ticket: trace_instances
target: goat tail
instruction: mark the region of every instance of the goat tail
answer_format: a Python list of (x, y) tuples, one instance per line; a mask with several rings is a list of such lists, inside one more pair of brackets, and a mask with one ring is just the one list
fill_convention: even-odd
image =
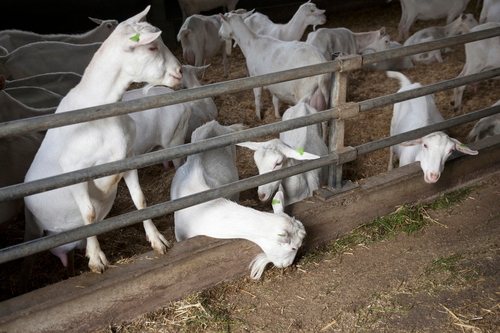
[(399, 72), (393, 71), (386, 71), (386, 75), (391, 78), (394, 78), (399, 80), (401, 88), (412, 84), (410, 80), (403, 74)]
[(271, 262), (265, 253), (261, 253), (254, 258), (250, 264), (249, 267), (251, 270), (250, 276), (252, 279), (259, 280), (262, 275), (267, 264)]

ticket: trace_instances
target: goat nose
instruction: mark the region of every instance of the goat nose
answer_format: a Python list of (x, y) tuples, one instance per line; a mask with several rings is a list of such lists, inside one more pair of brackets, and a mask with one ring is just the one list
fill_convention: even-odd
[(265, 201), (266, 195), (264, 194), (258, 194), (259, 200), (264, 201)]
[(440, 174), (438, 173), (430, 173), (426, 178), (427, 182), (431, 183), (435, 183), (440, 178)]

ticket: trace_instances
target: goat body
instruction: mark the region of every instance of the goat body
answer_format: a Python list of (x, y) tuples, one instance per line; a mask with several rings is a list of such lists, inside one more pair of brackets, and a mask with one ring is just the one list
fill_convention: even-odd
[[(144, 11), (119, 24), (114, 31), (101, 46), (86, 69), (79, 84), (64, 97), (56, 111), (60, 113), (119, 101), (132, 82), (147, 82), (153, 85), (162, 85), (173, 86), (179, 84), (182, 75), (179, 62), (162, 42), (160, 37), (161, 31), (143, 20), (150, 9), (149, 5)], [(24, 180), (28, 182), (134, 156), (135, 124), (129, 115), (105, 118), (98, 120), (49, 129)], [(123, 173), (104, 177), (25, 197), (26, 213), (26, 227), (25, 240), (37, 238), (44, 234), (57, 233), (103, 220), (110, 210), (116, 195), (118, 183), (123, 176), (136, 208), (141, 209), (146, 207), (145, 199), (139, 184), (137, 170), (131, 170)], [(96, 236), (90, 236), (86, 243), (86, 254), (89, 259), (89, 267), (94, 272), (102, 273), (108, 264), (105, 254), (101, 250)], [(151, 220), (144, 220), (144, 226), (148, 240), (157, 252), (164, 253), (169, 243), (158, 231)], [(67, 254), (82, 242), (78, 241), (50, 250), (58, 256), (65, 266), (72, 263)], [(26, 258), (23, 273), (29, 273), (34, 257)]]
[(451, 23), (454, 19), (460, 15), (465, 9), (470, 0), (455, 0), (451, 1), (431, 0), (401, 0), (402, 16), (398, 28), (399, 36), (399, 40), (402, 41), (406, 40), (409, 36), (410, 27), (418, 20), (429, 20), (447, 17), (447, 24)]
[(480, 15), (479, 23), (481, 24), (489, 22), (500, 22), (500, 0), (484, 0), (482, 9)]
[[(405, 142), (390, 148), (390, 158), (388, 170), (393, 169), (393, 158), (394, 152), (399, 158), (399, 167), (419, 161), (424, 174), (424, 179), (426, 183), (433, 183), (437, 182), (444, 168), (445, 162), (454, 150), (471, 155), (475, 155), (479, 152), (470, 149), (455, 139), (450, 137), (442, 132), (434, 132), (421, 138)], [(394, 104), (394, 108), (390, 132), (391, 136), (399, 134), (444, 121), (444, 119), (438, 110), (435, 104), (433, 95), (427, 95)], [(421, 87), (421, 83), (413, 83), (405, 76), (398, 72), (392, 72), (388, 71), (387, 75), (400, 81), (401, 88), (397, 91), (400, 92), (410, 90)]]
[(234, 10), (239, 0), (178, 0), (182, 13), (183, 19), (183, 23), (190, 16), (204, 11), (208, 11), (219, 7), (223, 7), (224, 11), (228, 12)]
[(332, 54), (336, 52), (345, 52), (349, 54), (360, 54), (369, 51), (376, 52), (388, 50), (390, 46), (390, 38), (385, 31), (385, 26), (380, 29), (375, 31), (365, 32), (353, 32), (346, 28), (322, 28), (308, 34), (306, 42), (318, 48), (323, 55), (327, 60), (331, 60)]
[[(418, 31), (407, 39), (404, 44), (404, 46), (408, 46), (431, 41), (460, 34), (468, 33), (470, 29), (478, 25), (478, 23), (474, 18), (472, 14), (461, 14), (456, 20), (444, 26), (435, 26), (426, 28)], [(446, 49), (438, 50), (434, 50), (423, 53), (412, 55), (411, 58), (414, 61), (429, 64), (436, 62), (443, 62), (442, 54), (450, 50)]]
[[(315, 159), (328, 154), (328, 150), (322, 138), (321, 129), (320, 124), (315, 124), (280, 133), (280, 139), (274, 139), (264, 142), (246, 142), (240, 143), (237, 145), (254, 150), (254, 159), (260, 174), (278, 170), (282, 168), (295, 165), (298, 161), (305, 160)], [(321, 185), (326, 183), (327, 171), (327, 167), (309, 171), (289, 177), (270, 183), (259, 186), (258, 191), (258, 196), (261, 201), (268, 201), (278, 189), (282, 190), (285, 198), (285, 202), (289, 205), (304, 199), (313, 195), (313, 191), (321, 187)], [(283, 115), (283, 120), (287, 120), (312, 114), (317, 112), (312, 107), (304, 103), (300, 103), (288, 109)]]
[[(500, 66), (500, 38), (499, 36), (467, 43), (465, 45), (466, 62), (458, 77), (479, 73), (483, 71), (489, 70)], [(453, 98), (451, 102), (454, 107), (455, 112), (460, 111), (462, 107), (462, 97), (466, 86), (455, 87), (453, 91)], [(489, 22), (476, 26), (469, 31), (471, 32), (500, 27), (500, 22)], [(477, 82), (473, 88), (477, 89)]]
[(326, 21), (325, 10), (318, 9), (315, 4), (308, 1), (300, 6), (288, 23), (284, 24), (277, 24), (271, 21), (268, 16), (257, 12), (244, 19), (245, 24), (256, 34), (270, 36), (280, 40), (287, 41), (300, 40), (308, 26), (312, 25), (314, 31), (317, 25), (323, 25)]
[[(279, 268), (291, 265), (306, 234), (302, 223), (284, 213), (284, 205), (282, 193), (278, 192), (273, 203), (274, 214), (260, 211), (247, 207), (242, 206), (227, 198), (220, 198), (179, 210), (174, 213), (176, 240), (181, 241), (199, 235), (225, 239), (237, 238), (250, 240), (260, 246), (264, 253), (258, 255), (250, 264), (252, 278), (259, 279), (268, 263), (271, 262)], [(172, 181), (171, 190), (171, 196), (173, 200), (239, 180), (236, 165), (236, 155), (235, 146), (233, 145), (189, 156), (185, 164), (178, 169)], [(192, 141), (194, 142), (233, 132), (232, 128), (222, 126), (215, 121), (210, 121), (194, 131)], [(233, 195), (232, 200), (238, 200)]]
[[(490, 116), (482, 118), (475, 124), (473, 128), (468, 135), (468, 139), (471, 140), (475, 137), (475, 141), (477, 141), (493, 136), (500, 134), (500, 113)], [(493, 104), (492, 106), (500, 105), (500, 100)]]
[[(249, 12), (244, 14), (229, 13), (221, 15), (222, 25), (218, 35), (225, 39), (234, 39), (240, 47), (246, 59), (247, 68), (250, 76), (254, 76), (321, 63), (327, 60), (314, 46), (307, 43), (296, 41), (282, 41), (269, 36), (258, 35), (249, 29), (243, 20), (253, 13)], [(276, 117), (280, 118), (279, 105), (280, 100), (294, 105), (300, 102), (306, 102), (319, 111), (325, 110), (330, 92), (330, 75), (323, 74), (315, 76), (270, 85), (266, 87), (271, 92)], [(262, 87), (254, 88), (256, 111), (257, 118), (261, 119), (261, 101)]]
[(59, 95), (64, 96), (73, 88), (79, 83), (81, 79), (81, 75), (76, 73), (70, 72), (57, 72), (53, 73), (45, 73), (27, 77), (21, 79), (15, 80), (7, 80), (5, 85), (10, 88), (28, 86), (34, 86), (44, 88), (55, 93)]
[(73, 44), (62, 42), (51, 41), (49, 42), (37, 42), (23, 46), (0, 58), (0, 74), (10, 80), (23, 78), (45, 73), (62, 72), (73, 72), (82, 75), (97, 50), (101, 47), (102, 43), (98, 42), (90, 44)]
[(97, 27), (82, 34), (38, 34), (30, 31), (14, 30), (0, 30), (0, 46), (11, 52), (18, 48), (31, 43), (46, 41), (56, 41), (74, 44), (90, 44), (96, 42), (103, 42), (114, 30), (119, 23), (115, 20), (103, 20), (92, 18), (88, 18), (99, 25)]

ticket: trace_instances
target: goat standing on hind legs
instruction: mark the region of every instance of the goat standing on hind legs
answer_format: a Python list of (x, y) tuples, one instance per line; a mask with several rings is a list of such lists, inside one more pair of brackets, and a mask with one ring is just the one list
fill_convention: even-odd
[[(161, 85), (174, 86), (180, 83), (182, 76), (181, 65), (163, 43), (160, 37), (161, 31), (143, 20), (150, 9), (149, 5), (144, 11), (118, 25), (114, 32), (109, 36), (96, 53), (85, 71), (80, 83), (63, 98), (56, 112), (60, 113), (119, 101), (132, 82), (147, 82), (153, 85)], [(133, 156), (136, 131), (134, 122), (127, 114), (66, 126), (49, 129), (43, 142), (25, 178), (26, 182), (40, 179), (126, 158)], [(25, 197), (26, 213), (26, 241), (40, 237), (45, 233), (58, 233), (103, 220), (110, 210), (116, 196), (118, 182), (123, 176), (136, 208), (141, 209), (146, 207), (145, 199), (139, 184), (137, 170), (131, 170), (120, 174), (108, 176)], [(87, 239), (86, 254), (89, 259), (89, 267), (93, 272), (102, 273), (109, 264), (100, 247), (96, 236), (92, 236)], [(154, 249), (160, 253), (165, 253), (169, 243), (158, 231), (151, 220), (144, 220), (144, 226), (147, 237)], [(71, 253), (74, 248), (81, 244), (82, 240), (51, 249), (65, 265), (71, 265)], [(32, 255), (24, 261), (22, 289), (26, 290), (26, 281), (34, 259)], [(67, 271), (72, 272), (71, 266)]]

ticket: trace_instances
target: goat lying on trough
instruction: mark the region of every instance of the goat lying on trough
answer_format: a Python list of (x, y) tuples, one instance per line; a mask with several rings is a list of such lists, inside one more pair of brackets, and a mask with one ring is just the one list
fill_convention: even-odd
[[(278, 170), (282, 168), (292, 166), (303, 160), (315, 159), (328, 154), (328, 150), (322, 138), (321, 129), (320, 124), (315, 124), (280, 133), (280, 139), (273, 139), (266, 142), (248, 142), (238, 143), (237, 145), (254, 150), (254, 159), (260, 174)], [(279, 188), (284, 193), (286, 205), (290, 205), (313, 195), (313, 191), (319, 188), (326, 183), (327, 171), (327, 167), (313, 170), (299, 174), (270, 183), (258, 187), (258, 196), (261, 201), (268, 201)], [(310, 106), (304, 103), (300, 103), (288, 109), (283, 115), (283, 120), (287, 120), (312, 114), (318, 112)]]
[(88, 17), (89, 19), (98, 24), (98, 26), (82, 34), (40, 34), (28, 31), (18, 30), (12, 29), (0, 31), (0, 46), (11, 52), (18, 48), (31, 43), (46, 41), (56, 41), (74, 44), (88, 44), (98, 42), (103, 42), (114, 30), (118, 24), (118, 21), (114, 20), (102, 20)]
[[(465, 44), (466, 63), (457, 78), (486, 71), (500, 66), (500, 36), (490, 38), (468, 43)], [(453, 97), (451, 103), (454, 107), (454, 111), (457, 112), (461, 111), (463, 94), (466, 86), (455, 87), (453, 91)], [(491, 22), (479, 25), (470, 29), (470, 32), (473, 32), (500, 27), (500, 22)], [(479, 82), (472, 84), (476, 92)]]
[[(301, 245), (306, 234), (302, 223), (284, 213), (284, 205), (282, 193), (278, 191), (273, 202), (274, 213), (262, 212), (236, 203), (237, 195), (230, 198), (220, 198), (179, 210), (174, 213), (176, 240), (181, 241), (199, 235), (225, 239), (237, 238), (250, 240), (258, 245), (265, 252), (256, 256), (250, 264), (252, 279), (259, 279), (268, 263), (272, 262), (278, 268), (286, 267), (292, 264), (298, 249)], [(171, 190), (171, 196), (173, 200), (239, 180), (236, 165), (236, 152), (235, 145), (225, 147), (189, 156), (185, 164), (178, 169), (172, 181)], [(217, 136), (231, 133), (234, 128), (222, 126), (215, 121), (210, 121), (193, 131), (192, 142), (195, 142)]]
[[(230, 13), (221, 16), (222, 24), (219, 34), (223, 39), (235, 39), (246, 59), (247, 68), (250, 76), (265, 74), (321, 63), (326, 61), (325, 57), (313, 46), (304, 42), (294, 41), (282, 41), (269, 36), (259, 35), (250, 30), (243, 20), (254, 12), (252, 11), (244, 14)], [(306, 102), (319, 111), (325, 111), (330, 92), (330, 74), (323, 74), (270, 85), (266, 87), (272, 95), (273, 104), (276, 118), (280, 118), (279, 105), (280, 100), (294, 105), (300, 102)], [(254, 88), (256, 116), (261, 120), (261, 101), (262, 87)]]
[(318, 9), (315, 4), (308, 1), (300, 6), (288, 23), (284, 24), (277, 24), (271, 21), (268, 16), (258, 12), (253, 13), (250, 17), (245, 18), (244, 23), (256, 34), (270, 36), (280, 40), (287, 41), (301, 40), (304, 33), (308, 26), (312, 25), (314, 31), (317, 25), (323, 25), (326, 21), (325, 10)]
[[(147, 82), (153, 85), (175, 86), (181, 82), (181, 68), (178, 61), (163, 43), (160, 37), (161, 31), (143, 20), (150, 9), (149, 5), (144, 11), (119, 24), (98, 50), (85, 71), (79, 84), (64, 97), (56, 111), (60, 113), (119, 101), (132, 82)], [(135, 123), (129, 115), (105, 118), (98, 120), (49, 129), (25, 178), (27, 182), (122, 159), (133, 156), (135, 136)], [(58, 233), (85, 225), (101, 221), (109, 213), (115, 198), (119, 181), (123, 177), (136, 207), (141, 209), (146, 207), (146, 202), (139, 183), (137, 170), (131, 170), (123, 173), (104, 177), (32, 195), (25, 197), (26, 213), (26, 241), (40, 237), (44, 234)], [(87, 237), (86, 250), (90, 269), (97, 273), (103, 272), (108, 265), (108, 260), (100, 247), (96, 236)], [(165, 253), (168, 242), (158, 231), (152, 221), (150, 219), (143, 221), (146, 235), (152, 246), (158, 253)], [(65, 266), (71, 263), (72, 250), (85, 240), (81, 240), (52, 249), (51, 252), (57, 255)], [(32, 255), (25, 260), (23, 271), (25, 276), (29, 273), (34, 259)], [(73, 273), (69, 267), (69, 274)]]
[[(490, 116), (482, 118), (475, 124), (473, 128), (468, 135), (468, 139), (471, 140), (475, 137), (475, 141), (477, 141), (493, 136), (500, 134), (500, 113)], [(493, 104), (492, 106), (500, 105), (500, 100)]]
[[(419, 161), (424, 174), (424, 179), (426, 183), (433, 183), (437, 182), (444, 168), (445, 162), (455, 149), (465, 154), (475, 155), (479, 152), (470, 149), (456, 139), (450, 137), (442, 132), (434, 132), (421, 138), (401, 143), (390, 148), (390, 158), (388, 170), (393, 169), (393, 158), (394, 152), (399, 158), (399, 167)], [(444, 121), (444, 119), (438, 110), (435, 104), (433, 95), (427, 95), (394, 104), (393, 116), (391, 122), (390, 135), (392, 136)], [(405, 76), (401, 73), (388, 71), (387, 76), (399, 80), (401, 87), (398, 92), (410, 90), (421, 87), (421, 83), (413, 83)]]

